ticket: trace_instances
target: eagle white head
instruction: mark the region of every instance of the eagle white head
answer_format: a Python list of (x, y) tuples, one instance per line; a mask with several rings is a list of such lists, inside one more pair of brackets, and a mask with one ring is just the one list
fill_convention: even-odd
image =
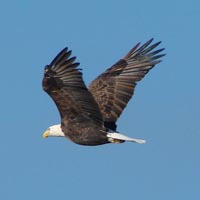
[(61, 137), (65, 137), (65, 136), (61, 128), (61, 124), (57, 124), (59, 125), (54, 125), (49, 127), (43, 134), (43, 138), (46, 138), (50, 136)]

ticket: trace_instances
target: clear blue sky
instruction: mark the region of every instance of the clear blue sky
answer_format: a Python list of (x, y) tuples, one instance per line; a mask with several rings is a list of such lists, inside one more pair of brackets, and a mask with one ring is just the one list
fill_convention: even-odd
[[(168, 1), (152, 0), (142, 0), (138, 1), (128, 0), (119, 1), (111, 0), (57, 1), (37, 0), (31, 1), (20, 0), (1, 2), (0, 11), (0, 22), (1, 26), (0, 37), (1, 75), (0, 81), (1, 89), (0, 119), (1, 123), (0, 156), (0, 199), (6, 200), (65, 199), (85, 199), (90, 200), (115, 199), (160, 200), (179, 199), (184, 200), (200, 198), (200, 77), (199, 55), (200, 35), (200, 4), (198, 0), (183, 1), (179, 0)], [(66, 46), (73, 50), (73, 55), (77, 56), (84, 74), (84, 79), (87, 84), (99, 74), (128, 52), (130, 48), (139, 41), (144, 42), (153, 37), (157, 41), (162, 40), (161, 47), (165, 47), (167, 55), (163, 58), (163, 62), (155, 67), (138, 85), (134, 96), (118, 122), (118, 131), (133, 137), (143, 138), (147, 140), (147, 144), (141, 145), (130, 143), (126, 143), (119, 145), (107, 145), (96, 147), (85, 147), (74, 144), (65, 139), (55, 138), (43, 139), (42, 134), (50, 125), (59, 123), (59, 114), (52, 100), (41, 88), (41, 82), (43, 74), (43, 67), (50, 62), (59, 51)]]

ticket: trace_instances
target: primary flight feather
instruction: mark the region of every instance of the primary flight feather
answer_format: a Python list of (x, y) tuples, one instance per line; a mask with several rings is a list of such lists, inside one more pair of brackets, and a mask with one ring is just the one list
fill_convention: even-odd
[(44, 138), (51, 136), (64, 136), (76, 143), (82, 145), (99, 145), (109, 143), (121, 143), (125, 141), (130, 141), (138, 143), (144, 143), (145, 141), (128, 137), (117, 132), (116, 129), (116, 122), (132, 96), (136, 85), (145, 75), (152, 68), (162, 60), (159, 59), (166, 54), (160, 54), (164, 49), (154, 50), (161, 42), (158, 42), (152, 45), (153, 38), (141, 46), (139, 43), (130, 50), (128, 54), (96, 78), (87, 88), (83, 80), (81, 71), (78, 67), (79, 63), (75, 62), (76, 57), (71, 57), (72, 52), (65, 47), (54, 59), (50, 64), (45, 67), (43, 82), (43, 88), (51, 97), (54, 101), (59, 111), (61, 119), (61, 124), (55, 125), (48, 128), (43, 135)]

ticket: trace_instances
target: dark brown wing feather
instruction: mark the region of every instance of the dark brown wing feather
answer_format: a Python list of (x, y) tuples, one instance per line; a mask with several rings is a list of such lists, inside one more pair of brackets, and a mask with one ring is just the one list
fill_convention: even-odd
[[(66, 48), (59, 53), (51, 63), (51, 64), (46, 66), (45, 69), (43, 81), (43, 88), (51, 97), (54, 101), (57, 106), (61, 116), (62, 121), (62, 125), (67, 125), (75, 127), (78, 125), (79, 128), (87, 127), (88, 123), (98, 126), (103, 126), (102, 116), (98, 106), (93, 97), (86, 87), (84, 83), (82, 78), (82, 74), (78, 68), (79, 63), (74, 62), (76, 58), (75, 56), (70, 58), (71, 52)], [(66, 129), (66, 126), (61, 128)]]
[(141, 80), (145, 75), (151, 69), (161, 61), (158, 59), (165, 55), (163, 54), (158, 54), (165, 49), (154, 50), (161, 42), (156, 43), (152, 45), (150, 45), (153, 40), (153, 38), (140, 47), (140, 43), (133, 47), (130, 51), (124, 58), (120, 60), (110, 68), (108, 69), (94, 80), (89, 86), (89, 89), (99, 106), (105, 122), (105, 126), (112, 129), (116, 129), (115, 123), (126, 106), (128, 102), (132, 96), (137, 82)]

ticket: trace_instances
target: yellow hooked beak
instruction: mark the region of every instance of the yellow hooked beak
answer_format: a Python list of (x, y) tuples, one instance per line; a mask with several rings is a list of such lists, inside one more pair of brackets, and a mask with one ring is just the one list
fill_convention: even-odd
[(46, 130), (43, 134), (43, 138), (47, 138), (49, 135), (49, 130)]

